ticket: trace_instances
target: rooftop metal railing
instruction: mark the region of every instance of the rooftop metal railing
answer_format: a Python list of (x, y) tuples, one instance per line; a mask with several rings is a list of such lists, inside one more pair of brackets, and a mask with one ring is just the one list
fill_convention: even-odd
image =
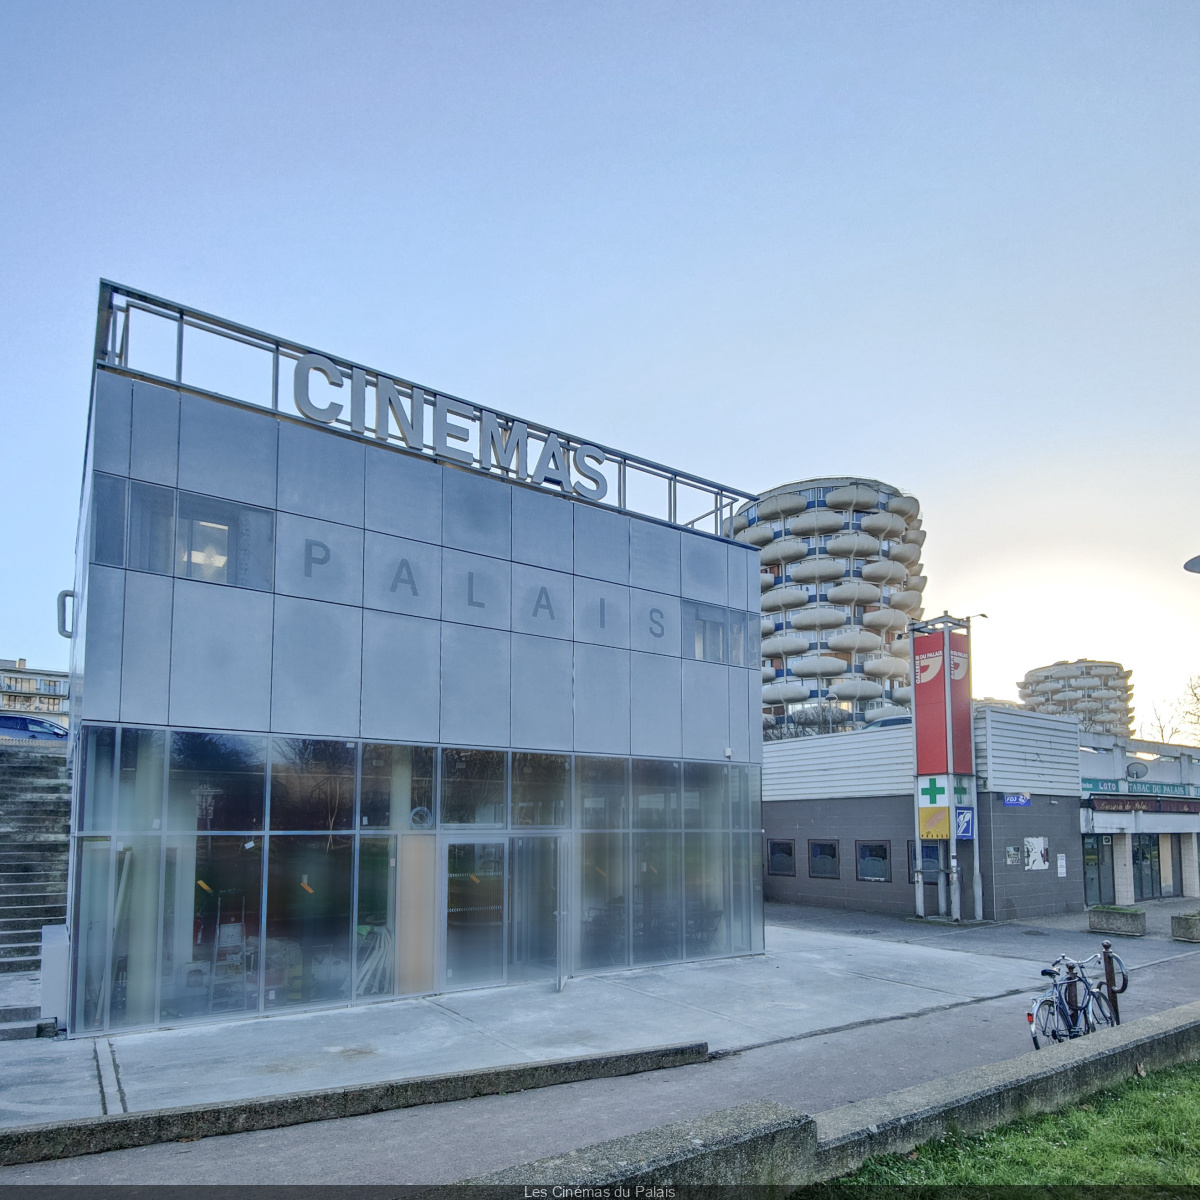
[[(319, 354), (333, 363), (345, 381), (359, 371), (366, 387), (382, 379), (395, 385), (399, 395), (414, 402), (419, 392), (427, 405), (442, 397), (473, 410), (475, 443), (462, 444), (481, 460), (481, 468), (524, 483), (513, 468), (491, 466), (490, 448), (480, 444), (479, 425), (486, 411), (510, 430), (518, 422), (526, 427), (532, 449), (540, 449), (553, 434), (569, 454), (586, 446), (602, 451), (606, 461), (597, 468), (605, 479), (605, 496), (591, 502), (723, 537), (735, 507), (758, 498), (753, 494), (524, 419), (370, 367), (133, 288), (101, 280), (95, 343), (95, 364), (143, 380), (253, 408), (268, 409), (283, 416), (304, 419), (291, 402), (290, 388), (281, 389), (281, 370), (308, 354)], [(425, 437), (419, 450), (392, 439), (388, 443), (398, 451), (435, 457), (433, 442)], [(354, 430), (344, 411), (329, 424), (345, 432), (367, 436), (361, 426)]]

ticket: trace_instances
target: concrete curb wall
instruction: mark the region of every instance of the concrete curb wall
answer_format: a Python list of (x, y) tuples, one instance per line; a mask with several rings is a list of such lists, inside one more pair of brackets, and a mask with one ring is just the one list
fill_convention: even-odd
[(615, 1139), (598, 1145), (485, 1175), (465, 1182), (481, 1190), (471, 1194), (483, 1200), (490, 1195), (512, 1197), (517, 1186), (600, 1187), (758, 1185), (782, 1185), (795, 1182), (796, 1164), (812, 1163), (817, 1151), (816, 1128), (813, 1119), (775, 1102), (764, 1100), (713, 1113), (707, 1116)]
[(309, 1122), (343, 1118), (415, 1106), (532, 1089), (600, 1078), (610, 1078), (708, 1061), (708, 1043), (702, 1042), (583, 1057), (550, 1060), (440, 1075), (227, 1102), (143, 1111), (0, 1130), (0, 1165), (9, 1166), (188, 1139), (276, 1128)]
[(654, 1129), (563, 1155), (513, 1167), (464, 1182), (511, 1189), (516, 1185), (606, 1186), (736, 1184), (767, 1183), (793, 1187), (838, 1177), (855, 1170), (870, 1156), (902, 1152), (950, 1132), (968, 1133), (990, 1129), (1021, 1117), (1054, 1110), (1132, 1077), (1140, 1065), (1148, 1071), (1200, 1059), (1200, 1006), (1197, 1002), (1069, 1042), (835, 1109), (812, 1119), (769, 1100), (726, 1110), (693, 1121)]
[(1199, 1001), (1002, 1062), (981, 1067), (829, 1111), (817, 1118), (819, 1150), (810, 1181), (832, 1178), (853, 1171), (870, 1156), (905, 1152), (949, 1132), (977, 1133), (1026, 1116), (1053, 1111), (1100, 1090), (1131, 1079), (1140, 1064), (1148, 1071), (1200, 1059), (1200, 1005)]

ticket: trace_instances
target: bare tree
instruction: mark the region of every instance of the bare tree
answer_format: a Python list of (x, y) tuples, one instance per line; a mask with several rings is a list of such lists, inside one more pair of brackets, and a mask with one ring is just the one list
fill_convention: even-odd
[(1141, 733), (1146, 740), (1165, 743), (1170, 743), (1181, 734), (1180, 705), (1163, 706), (1155, 702), (1151, 707), (1150, 716), (1141, 722)]
[(1189, 678), (1182, 695), (1174, 709), (1183, 728), (1180, 732), (1185, 732), (1192, 737), (1200, 737), (1200, 674), (1194, 674)]

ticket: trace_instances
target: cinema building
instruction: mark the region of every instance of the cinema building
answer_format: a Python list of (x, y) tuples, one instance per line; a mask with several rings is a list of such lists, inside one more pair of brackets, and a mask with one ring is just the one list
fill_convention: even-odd
[(80, 1035), (530, 981), (561, 985), (567, 975), (762, 951), (758, 550), (720, 535), (746, 494), (107, 282), (101, 288), (73, 602), (62, 629), (71, 639), (72, 820), (69, 1032)]

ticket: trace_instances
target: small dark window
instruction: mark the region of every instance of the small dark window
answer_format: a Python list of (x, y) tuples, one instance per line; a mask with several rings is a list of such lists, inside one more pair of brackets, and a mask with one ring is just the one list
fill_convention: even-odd
[(92, 484), (92, 533), (91, 560), (97, 563), (119, 567), (124, 566), (126, 511), (126, 480), (105, 474), (94, 473)]
[(884, 882), (891, 882), (890, 842), (864, 842), (856, 842), (856, 863), (857, 879), (861, 881)]
[[(921, 845), (922, 849), (924, 880), (926, 884), (936, 884), (940, 867), (940, 854), (938, 842), (923, 841)], [(914, 842), (910, 840), (907, 844), (909, 857), (909, 884), (915, 884), (916, 859), (915, 855)]]
[(768, 840), (768, 875), (795, 876), (795, 842), (791, 840)]
[(836, 879), (840, 877), (840, 871), (837, 841), (809, 841), (809, 876), (817, 878), (832, 878)]
[(175, 572), (178, 577), (268, 591), (272, 588), (274, 548), (274, 514), (270, 511), (203, 496), (180, 492), (179, 496), (176, 538)]

